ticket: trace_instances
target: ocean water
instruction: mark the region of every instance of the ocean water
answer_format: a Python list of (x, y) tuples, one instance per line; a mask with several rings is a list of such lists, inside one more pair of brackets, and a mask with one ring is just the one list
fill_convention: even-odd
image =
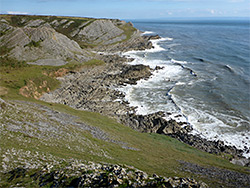
[(131, 51), (123, 54), (136, 59), (130, 64), (141, 64), (148, 65), (153, 68), (160, 65), (163, 69), (154, 72), (152, 76), (147, 80), (139, 80), (135, 86), (128, 85), (119, 89), (126, 93), (126, 100), (133, 106), (137, 106), (137, 114), (147, 114), (159, 111), (169, 112), (173, 114), (165, 118), (188, 123), (192, 125), (194, 129), (193, 134), (198, 134), (210, 140), (221, 140), (229, 145), (233, 145), (246, 151), (245, 156), (249, 157), (250, 137), (250, 25), (249, 21), (234, 20), (217, 20), (213, 21), (205, 20), (183, 21), (179, 20), (175, 21), (152, 21), (133, 21), (134, 26), (143, 32), (144, 35), (158, 34), (163, 38), (153, 41), (154, 49), (142, 51)]

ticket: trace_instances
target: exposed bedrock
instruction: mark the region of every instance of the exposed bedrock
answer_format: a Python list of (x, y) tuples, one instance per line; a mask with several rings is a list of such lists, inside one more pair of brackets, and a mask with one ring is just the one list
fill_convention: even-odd
[(60, 33), (56, 32), (52, 27), (42, 26), (37, 28), (26, 27), (22, 28), (13, 28), (11, 32), (8, 33), (1, 37), (1, 46), (5, 46), (7, 48), (12, 50), (8, 53), (9, 57), (14, 58), (21, 61), (34, 62), (38, 60), (54, 59), (54, 61), (58, 60), (59, 61), (65, 61), (71, 59), (76, 59), (81, 62), (81, 61), (85, 61), (89, 59), (88, 54), (85, 50), (81, 49), (77, 42), (70, 39), (66, 36)]
[(231, 146), (226, 146), (222, 141), (209, 141), (197, 135), (190, 134), (192, 128), (189, 124), (179, 123), (173, 120), (168, 121), (163, 117), (167, 117), (170, 114), (162, 112), (146, 115), (135, 115), (136, 108), (130, 106), (124, 99), (124, 94), (114, 88), (116, 88), (128, 84), (136, 84), (137, 81), (141, 79), (146, 79), (150, 77), (153, 70), (147, 66), (141, 65), (130, 65), (126, 64), (126, 58), (115, 55), (102, 55), (99, 57), (107, 63), (105, 65), (91, 68), (86, 68), (79, 72), (72, 72), (61, 79), (62, 83), (61, 87), (53, 92), (44, 95), (41, 99), (50, 102), (65, 104), (77, 109), (92, 111), (101, 113), (115, 118), (122, 123), (140, 132), (155, 133), (167, 135), (175, 138), (196, 148), (210, 153), (219, 154), (225, 153), (230, 155), (234, 158), (241, 158), (243, 151)]
[[(222, 141), (209, 141), (197, 135), (190, 134), (192, 127), (189, 125), (181, 123), (177, 123), (176, 121), (172, 120), (168, 121), (163, 118), (167, 115), (163, 112), (152, 113), (154, 114), (145, 115), (141, 115), (131, 114), (125, 115), (120, 117), (122, 123), (131, 127), (136, 130), (141, 132), (154, 133), (162, 134), (170, 136), (190, 145), (196, 148), (209, 153), (218, 154), (226, 153), (231, 155), (237, 158), (242, 156), (243, 151), (236, 148), (237, 147), (229, 146), (225, 145)], [(248, 160), (242, 165), (248, 166), (249, 160)]]

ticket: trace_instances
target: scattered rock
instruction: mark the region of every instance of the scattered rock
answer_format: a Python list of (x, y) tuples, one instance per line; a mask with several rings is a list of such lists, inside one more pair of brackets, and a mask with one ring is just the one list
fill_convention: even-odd
[(29, 176), (33, 181), (37, 182), (40, 187), (46, 186), (59, 187), (188, 187), (207, 188), (208, 186), (203, 182), (188, 178), (171, 177), (167, 178), (156, 175), (150, 176), (144, 172), (134, 168), (123, 167), (118, 165), (106, 164), (99, 164), (91, 162), (87, 164), (82, 163), (79, 161), (73, 161), (69, 162), (63, 161), (63, 163), (69, 163), (63, 168), (59, 168), (48, 165), (42, 170), (37, 169), (35, 173), (33, 170), (32, 176), (28, 175), (30, 170), (31, 169), (17, 168), (7, 173), (6, 174), (10, 183), (15, 181), (16, 179), (26, 177), (24, 176)]

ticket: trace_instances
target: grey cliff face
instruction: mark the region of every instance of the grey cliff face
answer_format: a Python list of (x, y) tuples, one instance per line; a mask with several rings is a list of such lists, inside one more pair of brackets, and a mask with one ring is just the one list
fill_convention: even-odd
[(99, 19), (82, 19), (78, 20), (64, 19), (59, 19), (49, 20), (38, 18), (34, 19), (23, 18), (17, 22), (9, 22), (3, 18), (0, 22), (0, 27), (1, 35), (0, 40), (1, 42), (0, 46), (9, 49), (8, 57), (16, 59), (20, 61), (26, 61), (33, 64), (46, 65), (50, 65), (54, 62), (59, 61), (54, 65), (60, 65), (65, 64), (71, 61), (80, 62), (84, 62), (94, 58), (91, 54), (92, 49), (87, 49), (90, 44), (92, 47), (107, 46), (121, 42), (133, 36), (127, 36), (122, 28), (123, 27), (127, 27), (130, 25), (125, 22), (117, 20)]
[[(70, 39), (64, 35), (57, 32), (52, 28), (44, 26), (36, 28), (27, 27), (23, 28), (13, 28), (13, 31), (1, 37), (1, 45), (11, 49), (9, 56), (18, 60), (22, 61), (22, 60), (30, 62), (34, 62), (38, 59), (58, 59), (63, 60), (77, 58), (81, 61), (85, 61), (89, 59), (85, 50), (81, 49), (77, 42)], [(77, 54), (81, 55), (80, 58), (75, 55)], [(37, 44), (37, 46), (34, 45)]]
[(122, 30), (117, 27), (109, 20), (97, 20), (85, 27), (77, 34), (87, 41), (92, 41), (97, 44), (102, 42), (107, 41), (120, 35), (123, 33), (123, 30)]

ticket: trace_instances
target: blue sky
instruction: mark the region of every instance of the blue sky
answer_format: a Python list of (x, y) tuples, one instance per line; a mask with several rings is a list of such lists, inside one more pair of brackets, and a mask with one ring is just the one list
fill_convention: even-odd
[(17, 14), (21, 13), (25, 14), (44, 15), (59, 15), (72, 16), (95, 17), (130, 19), (153, 18), (187, 17), (250, 17), (250, 0), (0, 0), (0, 12), (3, 14), (7, 13), (12, 14)]

